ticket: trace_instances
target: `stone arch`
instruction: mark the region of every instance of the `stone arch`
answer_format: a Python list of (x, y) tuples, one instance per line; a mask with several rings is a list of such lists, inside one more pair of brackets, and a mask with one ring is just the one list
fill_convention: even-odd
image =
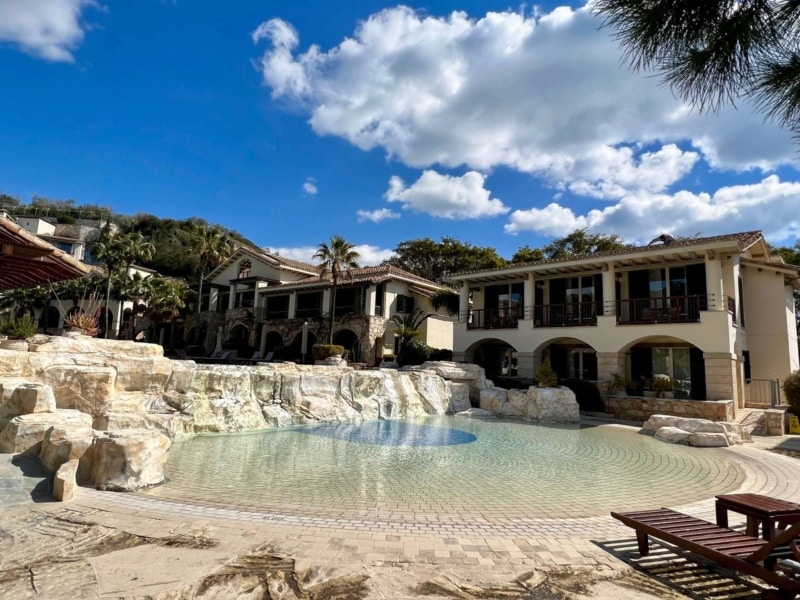
[(333, 344), (343, 346), (351, 362), (361, 362), (361, 343), (358, 335), (350, 329), (340, 329), (333, 335)]
[(667, 378), (673, 380), (673, 393), (676, 398), (703, 400), (707, 398), (706, 385), (706, 368), (703, 350), (685, 339), (672, 336), (647, 336), (625, 345), (626, 364), (632, 384), (637, 385), (637, 392), (645, 392), (655, 378)]
[(236, 350), (238, 357), (249, 357), (253, 353), (249, 345), (249, 328), (245, 325), (241, 323), (237, 323), (232, 326), (229, 331), (223, 344), (223, 349), (228, 350)]
[(578, 337), (569, 336), (551, 338), (534, 349), (534, 356), (538, 358), (535, 362), (539, 365), (542, 361), (547, 360), (560, 379), (584, 379), (594, 381), (598, 380), (598, 365), (596, 349), (590, 344)]
[(284, 339), (281, 334), (277, 331), (274, 330), (267, 332), (266, 337), (265, 353), (274, 352), (276, 348), (284, 345)]
[(59, 328), (61, 318), (59, 310), (53, 306), (45, 306), (42, 310), (38, 324), (39, 328), (42, 328), (45, 332), (49, 329), (55, 329)]
[(499, 338), (484, 338), (473, 343), (465, 350), (465, 359), (484, 368), (487, 377), (494, 380), (499, 380), (504, 377), (512, 377), (517, 375), (516, 353), (517, 349), (506, 341)]
[(309, 330), (307, 333), (307, 351), (305, 357), (302, 354), (302, 339), (303, 335), (302, 331), (297, 332), (293, 338), (291, 343), (289, 346), (289, 353), (293, 360), (303, 360), (307, 364), (313, 363), (312, 348), (317, 342), (317, 336), (313, 331)]

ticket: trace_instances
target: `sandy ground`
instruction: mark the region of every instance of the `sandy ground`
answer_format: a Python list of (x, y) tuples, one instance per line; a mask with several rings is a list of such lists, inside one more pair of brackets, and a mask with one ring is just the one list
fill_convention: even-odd
[(621, 565), (621, 571), (599, 575), (590, 568), (557, 568), (546, 570), (517, 572), (513, 567), (488, 569), (403, 563), (348, 564), (347, 560), (330, 565), (310, 557), (287, 557), (269, 543), (269, 531), (261, 527), (158, 519), (139, 515), (123, 515), (63, 504), (34, 502), (4, 507), (0, 512), (0, 596), (3, 600), (101, 598), (151, 598), (155, 600), (201, 599), (252, 599), (289, 600), (443, 598), (484, 599), (578, 599), (598, 598), (644, 600), (655, 598), (686, 598), (653, 580)]

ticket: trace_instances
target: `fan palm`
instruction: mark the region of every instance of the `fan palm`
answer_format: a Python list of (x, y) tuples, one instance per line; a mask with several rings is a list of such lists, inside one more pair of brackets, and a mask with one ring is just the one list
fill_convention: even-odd
[(235, 250), (233, 241), (226, 232), (218, 227), (213, 227), (203, 224), (193, 224), (186, 241), (188, 246), (197, 259), (199, 281), (197, 295), (198, 313), (202, 304), (202, 294), (204, 280), (212, 270), (224, 262)]
[(393, 327), (393, 332), (398, 340), (398, 356), (402, 353), (407, 343), (421, 335), (419, 329), (424, 322), (432, 315), (424, 311), (417, 307), (411, 314), (395, 314), (389, 319)]
[(324, 243), (319, 244), (318, 249), (313, 258), (321, 261), (318, 267), (320, 278), (330, 278), (332, 282), (329, 309), (328, 343), (333, 344), (333, 330), (336, 293), (340, 280), (351, 276), (350, 270), (359, 268), (358, 260), (360, 256), (358, 252), (354, 250), (354, 246), (340, 236), (331, 236), (330, 244)]

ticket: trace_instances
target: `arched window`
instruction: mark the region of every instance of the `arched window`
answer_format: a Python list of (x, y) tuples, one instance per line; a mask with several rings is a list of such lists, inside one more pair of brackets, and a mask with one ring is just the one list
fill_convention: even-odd
[(239, 266), (238, 274), (238, 278), (245, 278), (250, 277), (251, 273), (251, 261), (247, 259), (240, 261)]

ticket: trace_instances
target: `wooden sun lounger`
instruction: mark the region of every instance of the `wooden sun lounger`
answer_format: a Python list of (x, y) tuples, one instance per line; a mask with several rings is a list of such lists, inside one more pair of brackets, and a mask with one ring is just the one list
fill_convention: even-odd
[(800, 535), (800, 522), (796, 523), (769, 541), (732, 530), (670, 509), (663, 508), (659, 510), (619, 513), (611, 512), (612, 516), (636, 531), (638, 547), (642, 557), (649, 554), (649, 536), (653, 537), (713, 561), (722, 566), (760, 579), (779, 590), (783, 597), (793, 598), (800, 593), (800, 580), (774, 571), (777, 558), (794, 556), (794, 560), (800, 560), (800, 547), (797, 540)]

